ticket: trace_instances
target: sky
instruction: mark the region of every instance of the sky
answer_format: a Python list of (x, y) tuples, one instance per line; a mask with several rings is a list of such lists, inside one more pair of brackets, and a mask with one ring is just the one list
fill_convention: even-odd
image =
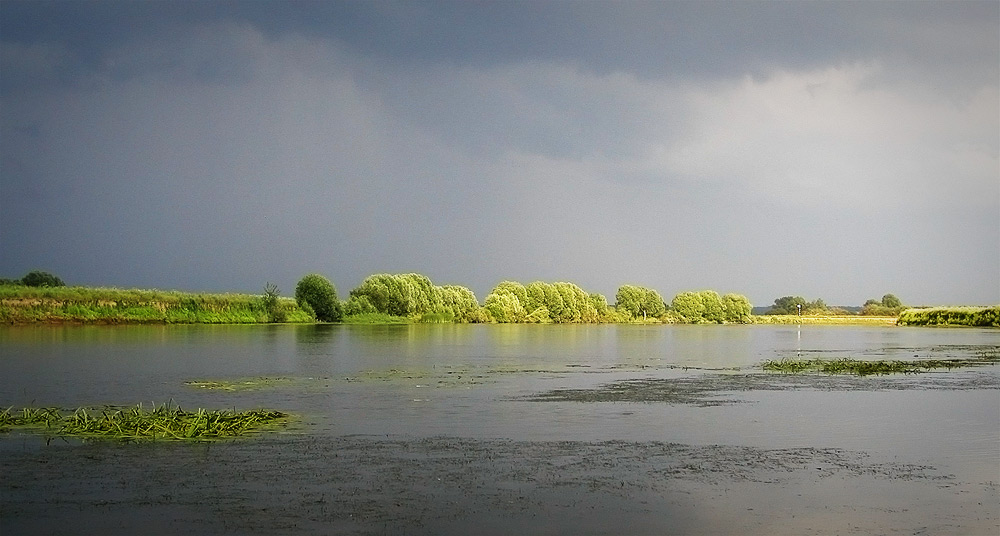
[(290, 296), (299, 277), (316, 271), (331, 279), (342, 298), (370, 274), (421, 272), (437, 284), (467, 285), (481, 301), (499, 281), (569, 281), (613, 299), (619, 285), (655, 288), (668, 301), (679, 292), (706, 289), (744, 294), (757, 306), (791, 295), (854, 306), (891, 292), (910, 305), (1000, 304), (1000, 2), (506, 1), (502, 2), (356, 1), (155, 2), (3, 0), (0, 4), (0, 276), (14, 278), (36, 268), (54, 273), (70, 284), (259, 294), (270, 281)]

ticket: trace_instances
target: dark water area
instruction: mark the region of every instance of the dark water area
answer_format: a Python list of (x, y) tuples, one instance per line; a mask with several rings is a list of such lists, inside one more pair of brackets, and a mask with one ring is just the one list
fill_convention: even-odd
[[(128, 443), (70, 441), (17, 430), (0, 435), (0, 533), (305, 534), (619, 534), (998, 534), (1000, 528), (1000, 367), (988, 366), (906, 375), (869, 377), (762, 373), (763, 360), (798, 357), (912, 360), (973, 357), (1000, 351), (999, 330), (834, 326), (690, 326), (321, 325), (317, 326), (57, 326), (0, 328), (0, 400), (3, 407), (177, 404), (185, 408), (279, 409), (296, 416), (283, 430), (210, 443)], [(192, 381), (240, 381), (262, 377), (275, 379), (230, 391), (197, 387)]]

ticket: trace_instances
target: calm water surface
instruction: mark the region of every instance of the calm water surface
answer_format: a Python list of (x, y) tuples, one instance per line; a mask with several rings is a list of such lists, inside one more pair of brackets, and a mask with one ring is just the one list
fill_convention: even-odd
[[(683, 494), (650, 476), (664, 468), (622, 469), (621, 488), (633, 485), (633, 494), (601, 487), (593, 467), (583, 469), (592, 487), (557, 481), (543, 487), (530, 477), (505, 476), (510, 482), (531, 483), (531, 505), (504, 514), (513, 524), (497, 521), (504, 507), (491, 502), (505, 486), (487, 479), (480, 486), (494, 495), (456, 510), (430, 501), (398, 517), (368, 513), (368, 522), (338, 526), (336, 533), (396, 533), (403, 522), (409, 533), (464, 533), (473, 527), (555, 533), (574, 526), (578, 532), (608, 533), (631, 523), (641, 532), (841, 533), (847, 531), (965, 533), (1000, 530), (997, 484), (1000, 480), (1000, 366), (926, 374), (932, 387), (896, 388), (894, 383), (858, 383), (848, 389), (823, 383), (779, 390), (730, 383), (720, 397), (737, 402), (718, 405), (660, 402), (532, 402), (539, 393), (571, 389), (597, 389), (622, 380), (668, 381), (759, 374), (762, 360), (798, 356), (909, 359), (971, 356), (1000, 349), (999, 330), (832, 326), (577, 326), (430, 325), (376, 326), (323, 325), (319, 326), (186, 326), (0, 327), (0, 404), (6, 406), (136, 405), (170, 401), (185, 408), (275, 408), (300, 416), (289, 431), (296, 441), (344, 441), (358, 436), (396, 454), (418, 444), (430, 458), (451, 447), (420, 442), (451, 438), (491, 459), (517, 458), (526, 445), (546, 445), (528, 462), (552, 465), (557, 444), (599, 449), (588, 459), (616, 463), (603, 445), (618, 441), (655, 445), (749, 448), (761, 456), (754, 469), (776, 471), (777, 477), (682, 478)], [(48, 525), (30, 520), (45, 490), (7, 481), (3, 499), (22, 505), (0, 511), (25, 532), (44, 532)], [(793, 449), (825, 449), (820, 457), (844, 450), (870, 466), (818, 460), (848, 473), (829, 476), (818, 467), (775, 468), (777, 457), (799, 453)], [(233, 380), (263, 376), (288, 379), (271, 387), (235, 392), (199, 389), (184, 383), (193, 380)], [(0, 439), (0, 450), (20, 456), (44, 456), (54, 448), (13, 433)], [(290, 523), (304, 532), (328, 531), (332, 516), (291, 514)], [(722, 503), (712, 515), (702, 519), (679, 507), (685, 497)], [(567, 496), (599, 513), (591, 517), (563, 513), (554, 506)], [(168, 532), (245, 532), (248, 527), (208, 524), (198, 529), (173, 524)], [(51, 476), (51, 485), (79, 486), (84, 477), (68, 472)], [(207, 514), (177, 510), (174, 502), (157, 510), (170, 520)], [(831, 506), (840, 522), (855, 515), (854, 525), (831, 525), (824, 516)], [(63, 449), (119, 449), (121, 446), (63, 445)], [(111, 509), (121, 522), (109, 528), (129, 529), (127, 514)], [(633, 509), (638, 496), (663, 506)], [(251, 438), (233, 446), (270, 445), (267, 439)], [(721, 473), (741, 474), (728, 455)], [(300, 476), (326, 498), (325, 484)], [(944, 384), (955, 379), (976, 378), (958, 389)], [(213, 510), (215, 517), (234, 514), (224, 505)], [(491, 518), (496, 525), (478, 525), (479, 518)], [(342, 451), (373, 449), (350, 444)], [(795, 475), (791, 482), (782, 480), (781, 471)], [(407, 482), (396, 495), (416, 488)], [(575, 527), (571, 519), (590, 520)]]

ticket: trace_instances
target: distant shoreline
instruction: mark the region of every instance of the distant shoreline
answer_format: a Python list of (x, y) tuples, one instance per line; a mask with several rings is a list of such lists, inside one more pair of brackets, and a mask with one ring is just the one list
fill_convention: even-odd
[[(224, 324), (272, 324), (270, 313), (261, 296), (246, 294), (213, 294), (170, 291), (88, 287), (46, 287), (0, 286), (0, 324), (13, 325), (109, 325)], [(751, 315), (748, 324), (798, 325), (941, 326), (979, 326), (1000, 327), (1000, 306), (986, 307), (940, 307), (905, 310), (898, 316), (832, 315)], [(278, 306), (284, 313), (285, 323), (300, 324), (318, 323), (314, 317), (300, 308), (293, 298), (278, 298)], [(404, 317), (391, 317), (392, 322), (366, 319), (362, 323), (381, 323), (420, 322)], [(344, 323), (354, 323), (349, 316)]]

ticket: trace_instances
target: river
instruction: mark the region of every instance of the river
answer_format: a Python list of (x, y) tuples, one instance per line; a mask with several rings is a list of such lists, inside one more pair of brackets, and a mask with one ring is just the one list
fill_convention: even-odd
[[(987, 366), (909, 375), (871, 377), (763, 374), (761, 361), (791, 357), (922, 359), (973, 356), (1000, 351), (1000, 330), (835, 326), (441, 325), (98, 326), (0, 327), (0, 405), (65, 407), (172, 403), (185, 408), (273, 408), (296, 415), (286, 429), (223, 442), (130, 444), (53, 439), (17, 430), (0, 436), (0, 526), (5, 534), (84, 533), (209, 534), (510, 534), (836, 534), (855, 533), (998, 534), (1000, 522), (1000, 366)], [(272, 380), (233, 391), (203, 388), (189, 382), (261, 379)]]

